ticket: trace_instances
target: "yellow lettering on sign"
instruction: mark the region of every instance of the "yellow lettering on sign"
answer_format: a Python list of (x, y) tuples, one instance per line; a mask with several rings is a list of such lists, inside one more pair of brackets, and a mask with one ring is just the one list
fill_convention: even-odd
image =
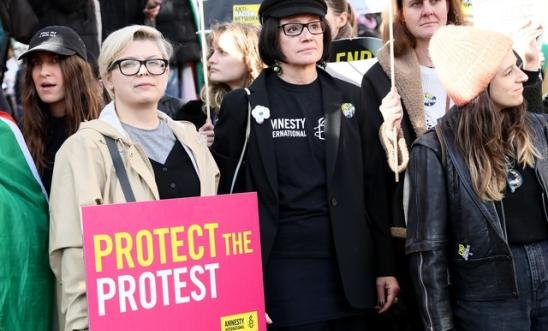
[[(186, 262), (189, 258), (195, 261), (201, 260), (205, 257), (215, 258), (217, 254), (216, 249), (216, 233), (220, 224), (212, 222), (204, 224), (190, 224), (187, 229), (183, 226), (168, 227), (149, 229), (141, 229), (135, 233), (121, 232), (110, 234), (97, 234), (93, 236), (93, 246), (96, 272), (102, 272), (107, 262), (112, 261), (110, 268), (122, 269), (127, 268), (135, 268), (136, 264), (141, 267), (149, 267), (155, 262), (160, 264)], [(247, 253), (249, 244), (252, 240), (243, 232), (243, 237), (239, 239), (240, 251)], [(108, 257), (112, 259), (105, 261)]]
[(112, 240), (110, 236), (105, 234), (99, 234), (93, 236), (94, 247), (95, 263), (96, 272), (101, 272), (103, 264), (102, 263), (103, 258), (111, 254), (113, 249), (113, 244)]
[(359, 51), (354, 51), (340, 52), (336, 53), (336, 57), (335, 62), (349, 62), (363, 60), (370, 59), (374, 57), (373, 53), (371, 51), (367, 50), (360, 50), (362, 51), (357, 50)]

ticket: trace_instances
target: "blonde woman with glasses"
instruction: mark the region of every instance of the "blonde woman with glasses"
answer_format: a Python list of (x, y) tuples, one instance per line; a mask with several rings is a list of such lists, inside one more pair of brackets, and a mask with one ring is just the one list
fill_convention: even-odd
[[(82, 124), (77, 132), (64, 143), (57, 154), (53, 175), (50, 209), (51, 222), (50, 235), (50, 263), (56, 277), (61, 296), (59, 300), (60, 323), (66, 331), (87, 329), (88, 325), (84, 267), (80, 213), (80, 206), (87, 205), (121, 203), (128, 201), (143, 201), (215, 194), (219, 177), (217, 167), (204, 142), (191, 124), (175, 122), (166, 115), (157, 110), (158, 103), (167, 88), (168, 60), (171, 54), (171, 46), (155, 28), (134, 25), (115, 31), (104, 41), (99, 58), (100, 74), (104, 85), (113, 100), (102, 110), (99, 119)], [(113, 159), (118, 152), (130, 186), (122, 185), (114, 168)], [(114, 147), (109, 151), (109, 144)]]

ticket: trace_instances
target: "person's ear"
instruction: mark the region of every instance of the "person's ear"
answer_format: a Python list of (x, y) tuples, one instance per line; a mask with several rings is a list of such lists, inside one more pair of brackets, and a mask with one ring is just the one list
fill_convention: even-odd
[(112, 72), (109, 71), (106, 76), (102, 79), (102, 81), (104, 88), (113, 93), (114, 91), (114, 89), (112, 79)]
[(348, 12), (344, 11), (346, 12), (341, 13), (338, 17), (338, 27), (341, 28), (345, 26), (348, 22), (349, 21), (349, 17)]

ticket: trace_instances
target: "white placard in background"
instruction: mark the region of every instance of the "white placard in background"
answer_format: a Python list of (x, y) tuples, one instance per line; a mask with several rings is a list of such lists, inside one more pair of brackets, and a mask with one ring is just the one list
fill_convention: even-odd
[(364, 15), (370, 13), (379, 13), (387, 9), (388, 4), (388, 0), (348, 0), (355, 12), (359, 15)]
[[(548, 27), (548, 0), (472, 0), (472, 8), (474, 25), (484, 28), (505, 33), (510, 35), (528, 20), (532, 20), (541, 23), (546, 30)], [(548, 33), (544, 32), (544, 42), (548, 44)]]

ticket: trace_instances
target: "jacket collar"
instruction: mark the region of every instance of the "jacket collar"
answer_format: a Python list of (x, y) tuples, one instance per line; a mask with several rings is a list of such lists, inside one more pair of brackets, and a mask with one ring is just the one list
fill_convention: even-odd
[[(116, 111), (115, 105), (113, 101), (112, 101), (106, 105), (101, 112), (98, 119), (103, 122), (109, 125), (115, 131), (107, 130), (108, 131), (102, 134), (113, 135), (113, 138), (123, 138), (128, 140), (130, 139), (129, 135), (123, 127), (119, 118)], [(158, 117), (162, 120), (167, 121), (169, 126), (172, 128), (169, 120), (167, 120), (171, 118), (164, 113), (158, 110), (156, 112)]]
[[(426, 125), (420, 69), (420, 65), (413, 49), (410, 49), (400, 56), (395, 58), (395, 84), (397, 91), (400, 95), (416, 135), (421, 136), (426, 130)], [(377, 57), (380, 65), (389, 77), (391, 72), (390, 67), (389, 45), (387, 44), (378, 52)]]
[[(200, 171), (205, 171), (208, 169), (202, 169), (197, 165), (203, 165), (207, 163), (205, 159), (206, 153), (200, 152), (203, 148), (203, 142), (199, 141), (199, 136), (195, 134), (191, 134), (191, 130), (180, 129), (186, 125), (191, 125), (180, 122), (175, 122), (164, 113), (160, 111), (156, 112), (161, 121), (165, 121), (178, 140), (183, 146), (190, 158), (196, 172), (202, 179)], [(118, 116), (115, 109), (114, 102), (111, 102), (103, 108), (98, 120), (104, 125), (93, 125), (93, 121), (84, 123), (82, 128), (91, 128), (96, 130), (103, 134), (123, 141), (130, 149), (135, 148), (142, 156), (142, 158), (148, 160), (148, 158), (140, 146), (136, 146), (131, 140), (128, 133), (124, 129)], [(149, 162), (145, 162), (145, 164), (135, 163), (131, 165), (145, 180), (151, 188), (155, 188), (155, 180), (149, 175), (152, 168)], [(207, 185), (204, 181), (201, 181), (201, 186)], [(201, 187), (201, 192), (208, 192), (202, 187)], [(156, 197), (158, 190), (153, 190)]]
[[(440, 127), (447, 151), (447, 160), (451, 161), (457, 174), (460, 179), (461, 186), (467, 193), (495, 231), (500, 238), (505, 241), (506, 236), (504, 233), (499, 216), (498, 216), (494, 202), (491, 201), (487, 202), (481, 200), (473, 188), (471, 179), (467, 164), (455, 143), (456, 139), (454, 133), (453, 121), (448, 120), (447, 115), (443, 120), (445, 125), (438, 124)], [(451, 118), (454, 119), (460, 110), (455, 108), (453, 111), (455, 112)], [(440, 141), (441, 145), (444, 143)]]
[(106, 105), (100, 113), (99, 120), (105, 122), (115, 129), (117, 134), (125, 139), (129, 139), (129, 135), (123, 128), (120, 121), (115, 108), (114, 101), (112, 101)]
[[(490, 201), (486, 202), (481, 200), (472, 188), (471, 179), (467, 165), (462, 155), (455, 144), (455, 128), (457, 124), (457, 118), (462, 110), (455, 106), (452, 111), (442, 118), (438, 126), (441, 130), (443, 141), (439, 141), (440, 144), (444, 144), (446, 148), (446, 153), (447, 165), (451, 164), (458, 178), (460, 189), (464, 190), (500, 238), (506, 242), (506, 237), (502, 228), (500, 219), (497, 212), (494, 202)], [(531, 126), (534, 136), (534, 145), (541, 154), (541, 158), (537, 160), (535, 167), (536, 173), (545, 193), (547, 193), (548, 173), (548, 144), (545, 142), (548, 137), (548, 127), (546, 123), (546, 118), (539, 114), (534, 114), (526, 112), (526, 120)]]
[[(263, 167), (274, 196), (277, 197), (278, 187), (278, 181), (277, 170), (274, 152), (274, 147), (272, 137), (272, 129), (268, 122), (269, 118), (260, 124), (250, 115), (251, 137), (254, 137), (257, 141), (257, 147)], [(267, 77), (272, 74), (268, 69), (264, 69), (249, 88), (249, 104), (250, 108), (249, 111), (251, 111), (257, 106), (263, 106), (270, 109), (267, 86)]]
[[(341, 123), (341, 104), (346, 100), (342, 100), (342, 96), (333, 78), (322, 69), (318, 68), (318, 77), (321, 86), (323, 110), (326, 118), (326, 167), (327, 183), (329, 186), (332, 181), (338, 154)], [(251, 116), (251, 136), (257, 140), (258, 150), (269, 183), (275, 196), (277, 196), (278, 188), (277, 172), (272, 135), (272, 128), (266, 121), (259, 125)], [(266, 68), (256, 79), (249, 88), (250, 92), (249, 99), (251, 109), (259, 105), (269, 108), (267, 78), (274, 74)]]
[(322, 103), (325, 116), (326, 146), (326, 171), (327, 185), (330, 186), (332, 184), (335, 167), (338, 155), (341, 125), (341, 107), (344, 102), (353, 101), (355, 100), (344, 100), (339, 90), (331, 76), (330, 76), (322, 70), (318, 70), (320, 77), (322, 96)]
[[(443, 118), (440, 126), (447, 149), (447, 158), (450, 159), (461, 181), (462, 186), (467, 192), (482, 213), (494, 229), (501, 239), (506, 241), (506, 237), (502, 228), (500, 219), (496, 210), (495, 204), (491, 201), (487, 202), (481, 200), (475, 192), (471, 184), (472, 183), (467, 164), (455, 143), (455, 135), (456, 125), (459, 114), (462, 110), (455, 107), (451, 114)], [(546, 142), (548, 135), (545, 119), (537, 114), (526, 113), (526, 120), (532, 129), (534, 145), (541, 154), (541, 158), (537, 160), (535, 168), (538, 178), (543, 189), (546, 193), (546, 184), (548, 168), (548, 146)]]
[(548, 190), (548, 122), (548, 114), (538, 114), (527, 112), (526, 117), (527, 122), (530, 126), (535, 144), (535, 147), (540, 154), (541, 157), (537, 159), (535, 167), (536, 174), (545, 193), (544, 196), (548, 204), (547, 190)]

